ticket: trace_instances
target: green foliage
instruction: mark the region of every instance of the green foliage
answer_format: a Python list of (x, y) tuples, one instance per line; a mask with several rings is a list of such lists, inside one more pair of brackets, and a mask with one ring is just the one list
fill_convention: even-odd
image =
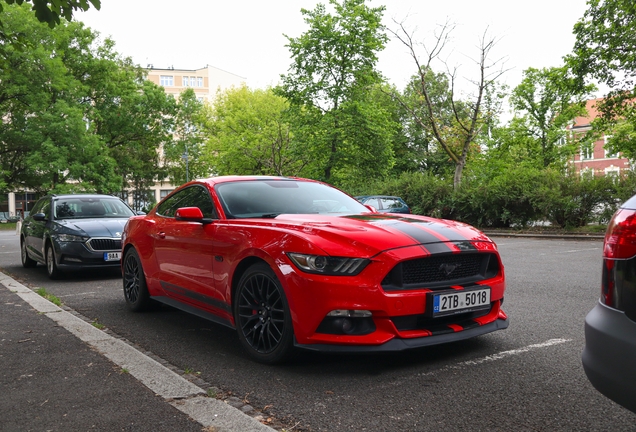
[(181, 93), (173, 108), (173, 121), (171, 129), (173, 133), (173, 137), (163, 137), (163, 151), (170, 178), (174, 184), (180, 184), (195, 178), (206, 177), (210, 174), (209, 167), (202, 157), (205, 139), (204, 130), (205, 116), (203, 103), (197, 100), (196, 95), (190, 87)]
[(38, 191), (90, 191), (106, 193), (120, 193), (131, 186), (139, 188), (135, 194), (142, 195), (155, 180), (166, 178), (157, 154), (160, 146), (172, 139), (171, 131), (179, 110), (174, 100), (166, 95), (163, 89), (145, 80), (143, 70), (117, 53), (111, 40), (99, 43), (97, 35), (79, 23), (62, 22), (52, 29), (37, 21), (25, 5), (21, 6), (4, 6), (3, 21), (6, 29), (22, 34), (30, 41), (32, 48), (28, 50), (18, 49), (10, 44), (0, 45), (0, 74), (0, 110), (3, 114), (3, 126), (0, 130), (0, 181), (7, 189), (26, 188)]
[(543, 169), (531, 163), (509, 165), (506, 161), (477, 162), (468, 170), (460, 188), (454, 189), (451, 179), (445, 180), (427, 173), (405, 173), (391, 181), (370, 183), (364, 187), (346, 190), (354, 195), (379, 194), (402, 196), (414, 213), (441, 218), (458, 220), (483, 228), (525, 227), (538, 222), (549, 222), (554, 226), (566, 228), (583, 227), (590, 223), (607, 223), (619, 204), (633, 195), (636, 188), (636, 175), (631, 174), (619, 180), (609, 177), (597, 177), (583, 178), (569, 175), (557, 169)]
[(285, 98), (275, 95), (271, 89), (255, 90), (243, 86), (220, 93), (207, 114), (204, 127), (207, 138), (204, 151), (204, 158), (214, 173), (221, 175), (234, 174), (246, 174), (299, 176), (304, 174), (303, 170), (310, 160), (304, 149), (295, 147), (289, 125), (283, 118), (285, 111), (289, 105)]
[(554, 67), (541, 69), (530, 68), (524, 71), (522, 82), (514, 89), (510, 98), (511, 105), (518, 112), (509, 127), (511, 131), (507, 146), (519, 146), (526, 149), (529, 157), (535, 159), (537, 163), (544, 167), (555, 165), (561, 165), (576, 152), (577, 146), (572, 142), (567, 143), (567, 126), (577, 116), (585, 115), (585, 101), (595, 86), (575, 87), (574, 78), (568, 75), (568, 69), (564, 67)]
[(376, 69), (377, 53), (384, 48), (387, 38), (381, 23), (384, 7), (371, 8), (366, 5), (364, 0), (329, 0), (335, 13), (329, 14), (323, 4), (318, 4), (313, 11), (301, 9), (309, 29), (298, 38), (288, 38), (292, 61), (288, 74), (282, 77), (282, 83), (275, 92), (291, 101), (286, 116), (293, 132), (294, 147), (303, 149), (311, 162), (306, 171), (313, 177), (337, 184), (350, 182), (352, 178), (360, 178), (360, 173), (372, 173), (379, 176), (385, 175), (393, 164), (391, 140), (395, 131), (391, 110), (384, 107), (377, 101), (369, 97), (371, 90), (382, 81)]
[(636, 35), (636, 4), (631, 0), (588, 0), (588, 7), (582, 18), (573, 26), (576, 40), (572, 54), (566, 58), (567, 64), (578, 78), (579, 85), (583, 86), (586, 81), (595, 81), (608, 87), (610, 91), (598, 105), (598, 110), (602, 115), (595, 122), (594, 127), (599, 132), (615, 136), (608, 147), (614, 152), (623, 151), (630, 159), (636, 153), (633, 133), (636, 123), (636, 110), (634, 103), (636, 96)]
[[(15, 4), (19, 5), (33, 3), (32, 8), (36, 17), (40, 22), (48, 24), (50, 28), (60, 24), (60, 17), (70, 21), (73, 17), (73, 13), (79, 10), (86, 11), (90, 8), (89, 2), (95, 9), (99, 10), (101, 6), (101, 0), (3, 0), (7, 5)], [(0, 2), (0, 13), (3, 12), (2, 2)]]

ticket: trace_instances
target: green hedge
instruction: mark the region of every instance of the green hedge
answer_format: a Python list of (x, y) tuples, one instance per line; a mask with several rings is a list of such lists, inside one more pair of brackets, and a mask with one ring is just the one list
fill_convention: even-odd
[(532, 167), (517, 166), (517, 167), (482, 168), (466, 171), (460, 189), (453, 190), (452, 179), (444, 179), (423, 173), (404, 173), (399, 178), (368, 184), (358, 188), (354, 194), (377, 194), (401, 196), (411, 206), (413, 213), (463, 221), (482, 228), (525, 227), (536, 222), (549, 221), (555, 226), (567, 228), (584, 226), (590, 223), (605, 224), (621, 203), (636, 193), (636, 176), (631, 173), (619, 179), (612, 177), (581, 177), (577, 175), (569, 175), (550, 169), (539, 169)]

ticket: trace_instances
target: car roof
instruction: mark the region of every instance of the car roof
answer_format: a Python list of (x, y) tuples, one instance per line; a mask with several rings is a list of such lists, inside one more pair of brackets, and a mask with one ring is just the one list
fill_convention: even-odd
[(248, 176), (250, 175), (242, 176), (234, 175), (232, 176), (224, 176), (212, 177), (198, 180), (198, 182), (208, 183), (206, 184), (213, 185), (223, 183), (235, 182), (240, 181), (253, 181), (276, 180), (283, 180), (302, 181), (320, 183), (316, 181), (309, 179), (297, 177), (271, 176)]
[(77, 198), (82, 199), (82, 198), (89, 199), (102, 199), (106, 198), (113, 199), (121, 199), (113, 195), (101, 194), (51, 194), (46, 197), (57, 199)]
[(399, 199), (403, 199), (397, 196), (379, 195), (362, 195), (364, 196), (359, 196), (355, 197), (358, 199), (369, 198), (388, 198)]

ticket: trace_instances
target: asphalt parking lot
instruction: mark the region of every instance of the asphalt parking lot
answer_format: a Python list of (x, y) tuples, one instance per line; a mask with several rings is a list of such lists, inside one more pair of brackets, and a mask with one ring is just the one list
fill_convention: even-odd
[(18, 240), (14, 233), (0, 232), (0, 269), (30, 288), (42, 287), (59, 297), (66, 306), (167, 362), (178, 370), (189, 371), (203, 381), (218, 388), (222, 397), (234, 396), (246, 402), (280, 429), (295, 430), (565, 430), (636, 431), (636, 416), (600, 395), (587, 381), (579, 360), (584, 343), (582, 320), (598, 299), (602, 242), (521, 238), (496, 238), (507, 273), (508, 282), (504, 308), (512, 320), (508, 329), (466, 341), (397, 354), (348, 356), (305, 353), (291, 363), (283, 366), (265, 366), (249, 361), (241, 349), (233, 331), (169, 308), (149, 313), (134, 314), (127, 311), (123, 301), (119, 276), (114, 272), (72, 274), (60, 281), (49, 281), (44, 268), (24, 269), (20, 266)]

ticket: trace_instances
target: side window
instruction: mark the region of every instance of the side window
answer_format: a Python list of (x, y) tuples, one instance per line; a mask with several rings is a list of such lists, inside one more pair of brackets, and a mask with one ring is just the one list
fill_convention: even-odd
[(37, 213), (44, 213), (46, 218), (49, 219), (51, 219), (52, 218), (50, 212), (50, 199), (45, 199), (47, 200), (43, 200), (43, 204), (41, 208), (39, 209), (38, 209)]
[[(38, 201), (31, 210), (30, 213), (32, 214), (41, 213), (43, 212), (42, 209), (45, 203), (49, 201), (51, 199), (42, 199)], [(48, 218), (48, 213), (47, 216)]]
[(397, 200), (393, 199), (382, 199), (382, 204), (384, 209), (388, 209), (401, 208), (402, 204)]
[(175, 217), (176, 209), (183, 207), (196, 207), (200, 208), (205, 218), (218, 218), (215, 208), (209, 193), (205, 187), (194, 185), (178, 192), (171, 196), (157, 207), (157, 214), (167, 217)]
[(369, 205), (373, 207), (377, 210), (381, 209), (381, 207), (378, 199), (377, 198), (373, 198), (368, 200), (363, 204)]

